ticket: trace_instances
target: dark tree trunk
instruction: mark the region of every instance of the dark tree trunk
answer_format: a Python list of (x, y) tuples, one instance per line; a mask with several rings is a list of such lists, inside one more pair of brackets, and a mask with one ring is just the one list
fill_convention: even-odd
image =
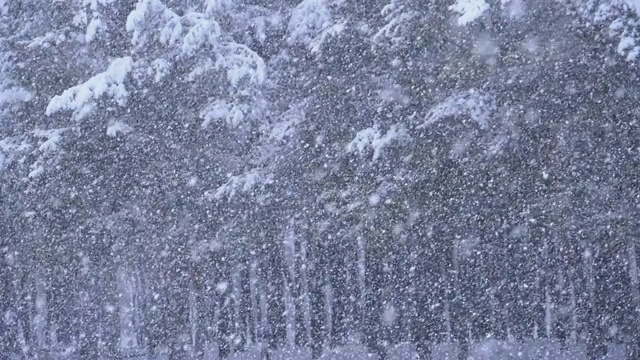
[(331, 337), (329, 347), (335, 347), (344, 343), (348, 332), (346, 325), (347, 320), (348, 292), (346, 281), (348, 266), (345, 262), (346, 252), (346, 247), (340, 241), (332, 244), (328, 247), (328, 257), (329, 261), (328, 268), (328, 278), (331, 285), (332, 295), (332, 312)]
[(18, 314), (14, 306), (15, 300), (18, 299), (18, 294), (15, 294), (14, 288), (12, 283), (13, 277), (13, 270), (5, 261), (6, 256), (4, 251), (0, 251), (0, 314), (4, 315), (0, 323), (0, 353), (9, 355), (19, 353), (18, 340), (18, 325), (19, 319)]
[(311, 341), (312, 357), (317, 360), (322, 354), (326, 340), (325, 315), (325, 298), (324, 293), (326, 265), (327, 257), (322, 253), (323, 249), (316, 238), (314, 243), (311, 243), (308, 263), (309, 269), (309, 290), (311, 310)]
[(376, 354), (380, 360), (386, 358), (386, 350), (384, 344), (384, 330), (382, 322), (382, 313), (383, 309), (382, 298), (382, 290), (384, 287), (384, 273), (383, 268), (384, 256), (383, 252), (373, 250), (367, 253), (367, 264), (366, 283), (367, 293), (365, 306), (368, 312), (364, 316), (364, 330), (365, 342), (370, 351)]

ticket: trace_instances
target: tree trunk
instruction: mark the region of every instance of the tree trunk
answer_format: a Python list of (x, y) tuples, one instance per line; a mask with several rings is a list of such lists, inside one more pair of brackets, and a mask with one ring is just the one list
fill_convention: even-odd
[(636, 240), (634, 236), (629, 236), (627, 240), (628, 266), (628, 269), (630, 281), (631, 303), (632, 301), (630, 318), (631, 325), (629, 330), (629, 337), (627, 347), (627, 359), (640, 359), (640, 282), (638, 274), (638, 269), (636, 245)]

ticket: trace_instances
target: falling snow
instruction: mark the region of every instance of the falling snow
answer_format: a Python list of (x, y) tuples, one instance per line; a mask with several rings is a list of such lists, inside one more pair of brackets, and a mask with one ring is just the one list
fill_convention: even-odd
[(640, 359), (639, 201), (640, 1), (470, 0), (427, 1), (297, 0), (74, 0), (62, 1), (0, 0), (0, 360), (105, 360), (633, 360)]

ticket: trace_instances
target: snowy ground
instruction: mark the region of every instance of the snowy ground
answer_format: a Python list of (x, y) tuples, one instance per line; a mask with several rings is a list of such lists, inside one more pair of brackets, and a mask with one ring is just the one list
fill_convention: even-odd
[[(469, 360), (587, 360), (583, 346), (573, 346), (564, 351), (560, 349), (560, 344), (542, 341), (533, 341), (521, 344), (509, 343), (497, 341), (488, 341), (481, 343), (475, 344), (472, 349)], [(358, 346), (347, 346), (324, 352), (320, 360), (376, 360), (377, 356), (367, 353), (365, 348)], [(420, 360), (412, 344), (400, 344), (388, 352), (388, 360)], [(456, 353), (454, 345), (440, 344), (433, 349), (433, 360), (457, 360)], [(302, 350), (290, 352), (282, 351), (271, 357), (276, 360), (311, 360), (310, 352)], [(609, 351), (610, 355), (602, 360), (624, 360), (624, 347), (612, 344)], [(259, 360), (259, 355), (244, 353), (234, 355), (233, 360)]]
[[(475, 344), (472, 348), (469, 360), (586, 360), (584, 347), (579, 345), (571, 346), (563, 351), (558, 343), (541, 340), (535, 340), (519, 344), (491, 340)], [(351, 345), (325, 351), (320, 360), (376, 360), (378, 356), (367, 353), (366, 348), (356, 345)], [(389, 350), (388, 355), (388, 360), (420, 360), (412, 344), (401, 344)], [(270, 359), (275, 360), (311, 360), (311, 351), (304, 349), (282, 350), (272, 353)], [(455, 345), (447, 344), (440, 344), (433, 349), (433, 360), (457, 360)], [(224, 360), (260, 360), (260, 354), (255, 348), (247, 351), (235, 354)], [(624, 347), (619, 345), (609, 345), (609, 355), (602, 360), (625, 360)], [(205, 356), (205, 360), (221, 360), (215, 353), (211, 352)], [(148, 360), (144, 357), (131, 358), (131, 360)], [(73, 359), (73, 357), (62, 357), (58, 359)]]

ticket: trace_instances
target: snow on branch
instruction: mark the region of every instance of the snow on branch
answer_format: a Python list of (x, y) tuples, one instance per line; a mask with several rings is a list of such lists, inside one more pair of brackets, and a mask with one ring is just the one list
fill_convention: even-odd
[[(132, 43), (139, 48), (150, 45), (154, 41), (167, 49), (155, 49), (162, 51), (166, 55), (168, 50), (167, 62), (162, 64), (161, 70), (169, 68), (169, 64), (183, 60), (195, 58), (196, 61), (187, 77), (189, 81), (201, 80), (204, 75), (212, 71), (226, 71), (227, 79), (235, 88), (241, 81), (246, 80), (253, 85), (260, 84), (266, 79), (266, 65), (261, 57), (247, 46), (230, 41), (221, 41), (222, 30), (219, 24), (213, 17), (213, 9), (225, 5), (214, 1), (209, 1), (206, 5), (207, 9), (205, 13), (190, 11), (181, 17), (171, 10), (159, 0), (139, 0), (135, 10), (130, 13), (127, 20), (127, 31), (132, 33)], [(159, 73), (156, 81), (166, 74)], [(203, 49), (211, 50), (204, 54)]]
[(241, 124), (245, 117), (245, 115), (249, 110), (247, 106), (228, 102), (224, 100), (216, 100), (200, 113), (200, 117), (204, 120), (201, 126), (206, 129), (214, 120), (224, 120), (227, 125), (230, 126), (235, 127)]
[(387, 132), (383, 134), (378, 125), (375, 125), (357, 132), (355, 138), (347, 146), (346, 150), (351, 153), (356, 152), (361, 155), (366, 151), (369, 147), (373, 149), (373, 155), (372, 160), (375, 161), (382, 155), (383, 150), (394, 142), (400, 142), (408, 139), (409, 135), (404, 127), (396, 124), (391, 126)]
[(206, 198), (218, 200), (226, 196), (231, 199), (238, 191), (244, 192), (248, 192), (260, 185), (268, 185), (273, 183), (273, 176), (269, 174), (265, 174), (258, 169), (253, 169), (243, 174), (236, 176), (230, 176), (227, 182), (214, 191), (205, 193)]
[(237, 86), (241, 80), (246, 79), (252, 84), (258, 85), (263, 83), (266, 78), (266, 66), (263, 59), (256, 53), (245, 45), (236, 43), (229, 42), (220, 45), (220, 53), (216, 60), (216, 67), (226, 69), (227, 75), (227, 79), (233, 86)]
[(50, 115), (59, 111), (70, 110), (74, 111), (73, 116), (76, 120), (81, 119), (89, 114), (95, 106), (95, 102), (101, 98), (107, 95), (113, 98), (119, 105), (124, 106), (129, 95), (123, 83), (133, 68), (133, 61), (131, 57), (124, 57), (113, 60), (105, 72), (96, 75), (84, 83), (73, 87), (64, 91), (61, 95), (54, 96), (49, 103), (46, 109), (46, 115)]
[(215, 45), (221, 34), (221, 29), (219, 24), (211, 15), (192, 11), (180, 16), (165, 5), (159, 0), (141, 0), (127, 18), (126, 29), (132, 36), (132, 44), (138, 47), (142, 47), (149, 44), (149, 39), (156, 39), (161, 45), (172, 47), (177, 46), (181, 56), (192, 56), (206, 44)]
[(45, 141), (39, 145), (39, 150), (44, 153), (48, 153), (55, 152), (58, 148), (58, 146), (62, 139), (62, 133), (68, 129), (66, 128), (60, 128), (58, 129), (51, 129), (43, 130), (37, 129), (32, 131), (32, 133), (35, 137), (45, 139)]
[(133, 131), (133, 128), (125, 123), (121, 121), (117, 120), (110, 123), (110, 124), (107, 128), (107, 136), (111, 137), (115, 137), (120, 133), (125, 135)]
[(40, 48), (48, 48), (54, 45), (59, 45), (64, 42), (68, 38), (63, 34), (57, 34), (53, 32), (47, 32), (45, 35), (33, 38), (34, 39), (24, 41), (20, 41), (17, 43), (24, 45), (27, 49)]
[(127, 32), (132, 33), (132, 44), (138, 46), (142, 46), (146, 44), (148, 40), (147, 32), (155, 31), (159, 28), (161, 29), (158, 38), (161, 44), (172, 46), (176, 44), (183, 32), (183, 27), (181, 21), (181, 17), (171, 10), (159, 0), (140, 0), (137, 4), (135, 9), (127, 16), (126, 27)]
[[(28, 152), (32, 154), (36, 155), (36, 160), (29, 165), (30, 171), (27, 178), (36, 178), (45, 172), (47, 164), (55, 162), (58, 157), (54, 156), (58, 153), (59, 146), (62, 140), (62, 134), (69, 128), (58, 128), (56, 129), (37, 129), (19, 136), (2, 139), (0, 139), (0, 174), (19, 154)], [(19, 160), (22, 164), (24, 158)]]
[(205, 0), (205, 13), (209, 15), (214, 13), (217, 12), (223, 11), (233, 6), (233, 0)]
[(578, 4), (577, 12), (587, 24), (595, 24), (608, 26), (609, 32), (609, 36), (618, 40), (617, 52), (624, 57), (630, 62), (637, 60), (640, 55), (640, 0), (609, 0), (611, 1), (601, 2), (592, 10), (593, 2), (587, 2)]
[(637, 59), (640, 54), (640, 0), (619, 0), (609, 4), (601, 4), (596, 13), (596, 21), (602, 22), (607, 21), (611, 21), (609, 28), (609, 34), (612, 38), (618, 36), (619, 40), (618, 45), (616, 50), (620, 55), (625, 56), (626, 60), (631, 62)]
[[(72, 23), (77, 27), (86, 27), (84, 39), (85, 43), (90, 43), (100, 36), (100, 32), (108, 30), (107, 24), (103, 21), (100, 11), (100, 7), (111, 5), (114, 0), (82, 0), (81, 8), (78, 11), (73, 18)], [(90, 10), (91, 16), (91, 20), (89, 20), (88, 10)]]
[(28, 150), (30, 147), (30, 145), (24, 141), (24, 139), (16, 137), (9, 137), (11, 138), (0, 139), (0, 174), (10, 164), (18, 153)]
[(25, 89), (20, 87), (9, 87), (11, 88), (0, 89), (0, 107), (17, 103), (30, 101), (34, 97), (31, 93)]
[(493, 97), (486, 94), (480, 93), (473, 89), (459, 94), (448, 97), (445, 101), (438, 104), (429, 112), (425, 121), (418, 128), (423, 128), (449, 116), (462, 115), (467, 115), (470, 119), (478, 124), (482, 129), (486, 129), (491, 115), (495, 109), (495, 102)]
[(279, 116), (279, 121), (268, 129), (265, 129), (265, 132), (269, 133), (269, 138), (277, 141), (281, 141), (294, 134), (297, 126), (301, 123), (305, 121), (304, 103), (292, 106), (292, 107)]
[(490, 8), (489, 4), (484, 0), (457, 0), (454, 4), (449, 7), (450, 10), (455, 12), (459, 14), (458, 25), (463, 26), (468, 24), (474, 21), (482, 16), (484, 12)]
[(382, 14), (385, 18), (386, 23), (373, 37), (373, 43), (380, 46), (385, 40), (389, 40), (394, 45), (398, 45), (404, 40), (403, 33), (403, 28), (412, 20), (417, 16), (417, 12), (405, 9), (405, 5), (399, 4), (397, 0), (393, 0), (390, 4), (386, 5), (382, 10)]
[(207, 43), (215, 45), (221, 34), (221, 29), (219, 23), (210, 18), (206, 18), (196, 13), (191, 13), (185, 16), (193, 19), (194, 24), (188, 31), (183, 40), (181, 48), (182, 55), (193, 56), (198, 49), (203, 47)]
[(288, 26), (288, 30), (289, 36), (288, 41), (290, 44), (301, 43), (309, 47), (310, 51), (314, 53), (319, 52), (323, 43), (329, 37), (341, 33), (345, 27), (345, 23), (335, 23), (330, 10), (330, 2), (327, 0), (304, 0), (292, 11)]

